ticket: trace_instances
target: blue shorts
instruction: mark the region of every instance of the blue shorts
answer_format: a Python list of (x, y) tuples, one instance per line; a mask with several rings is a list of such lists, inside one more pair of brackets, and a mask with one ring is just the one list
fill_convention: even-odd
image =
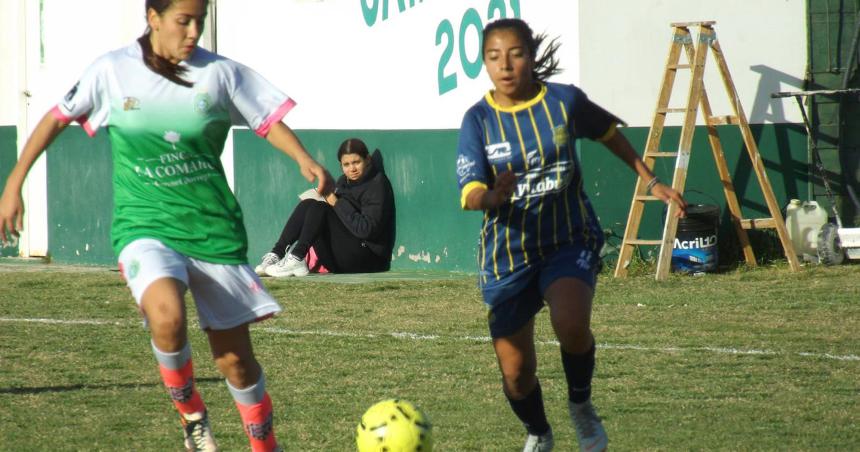
[(593, 291), (595, 287), (599, 264), (599, 253), (590, 247), (580, 243), (565, 246), (547, 257), (543, 261), (507, 277), (499, 283), (482, 287), (482, 294), (485, 302), (488, 306), (488, 323), (491, 337), (496, 338), (510, 336), (519, 330), (541, 310), (544, 305), (544, 292), (555, 281), (562, 278), (575, 278), (585, 282)]

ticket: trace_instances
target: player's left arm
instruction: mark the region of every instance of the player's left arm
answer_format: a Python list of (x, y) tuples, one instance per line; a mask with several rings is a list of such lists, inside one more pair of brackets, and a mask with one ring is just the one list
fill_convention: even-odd
[(270, 144), (290, 157), (298, 164), (302, 175), (310, 182), (317, 181), (317, 190), (321, 195), (326, 196), (333, 192), (334, 184), (331, 176), (327, 170), (313, 159), (305, 149), (299, 140), (290, 128), (284, 123), (279, 121), (273, 124), (266, 137)]
[(677, 203), (680, 208), (678, 214), (683, 217), (686, 211), (687, 203), (679, 193), (671, 187), (659, 181), (653, 173), (638, 155), (624, 135), (616, 130), (612, 130), (610, 135), (604, 139), (600, 140), (611, 152), (633, 170), (641, 178), (646, 181), (656, 180), (650, 188), (650, 193), (668, 204), (673, 201)]

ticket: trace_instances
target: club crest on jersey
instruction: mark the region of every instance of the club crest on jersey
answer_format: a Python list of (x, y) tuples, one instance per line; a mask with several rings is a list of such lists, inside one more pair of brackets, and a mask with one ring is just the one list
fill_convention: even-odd
[(499, 143), (496, 143), (485, 146), (485, 150), (489, 161), (500, 161), (509, 160), (511, 156), (511, 144), (508, 142), (503, 142)]
[(559, 147), (563, 146), (567, 144), (569, 140), (569, 134), (565, 125), (559, 125), (554, 128), (553, 133), (553, 141), (556, 146)]
[(140, 100), (134, 97), (125, 97), (123, 100), (123, 110), (125, 111), (140, 110)]
[(197, 94), (194, 98), (193, 103), (193, 107), (194, 111), (198, 113), (203, 114), (207, 113), (210, 109), (212, 105), (212, 100), (208, 93), (203, 92)]

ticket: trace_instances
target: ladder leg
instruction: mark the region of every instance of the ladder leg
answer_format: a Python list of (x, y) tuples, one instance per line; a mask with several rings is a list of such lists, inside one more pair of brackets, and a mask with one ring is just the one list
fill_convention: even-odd
[[(704, 89), (703, 81), (704, 69), (708, 47), (703, 41), (700, 32), (700, 38), (695, 50), (694, 57), (690, 62), (692, 70), (684, 121), (682, 129), (672, 184), (673, 189), (680, 193), (684, 192), (685, 183), (692, 145), (692, 141), (695, 129), (699, 103)], [(657, 267), (656, 280), (661, 281), (667, 279), (671, 268), (671, 259), (677, 228), (678, 220), (677, 215), (679, 207), (674, 203), (669, 203), (667, 211), (662, 242)], [(689, 56), (692, 42), (685, 42), (685, 47)]]
[[(717, 169), (722, 185), (728, 209), (747, 265), (754, 267), (756, 263), (755, 256), (746, 231), (742, 226), (742, 213), (731, 178), (721, 142), (716, 127), (711, 120), (713, 114), (706, 91), (703, 90), (701, 98), (701, 106), (707, 129), (709, 142)], [(688, 59), (694, 57), (692, 46), (687, 46)]]
[[(665, 112), (668, 106), (677, 71), (677, 66), (681, 53), (681, 45), (690, 39), (690, 32), (685, 28), (676, 28), (673, 35), (673, 40), (668, 56), (655, 112), (643, 155), (643, 160), (650, 170), (654, 168), (654, 158), (648, 155), (658, 151), (662, 137), (666, 116)], [(647, 190), (646, 185), (648, 181), (644, 181), (637, 176), (637, 181), (635, 186), (621, 247), (614, 274), (615, 277), (625, 277), (636, 245), (630, 242), (636, 240), (644, 211), (644, 203), (639, 197), (644, 196)]]
[(794, 271), (799, 271), (800, 265), (792, 243), (789, 237), (781, 211), (774, 195), (756, 144), (752, 134), (722, 52), (718, 42), (714, 39), (711, 44), (724, 84), (736, 116), (744, 142), (773, 221), (773, 226), (776, 230), (790, 267)]

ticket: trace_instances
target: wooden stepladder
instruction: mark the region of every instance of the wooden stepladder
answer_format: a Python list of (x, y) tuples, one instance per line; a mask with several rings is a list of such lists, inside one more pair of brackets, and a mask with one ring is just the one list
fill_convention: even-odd
[[(756, 261), (746, 230), (772, 228), (776, 229), (786, 257), (793, 271), (798, 271), (800, 266), (760, 156), (714, 30), (714, 21), (671, 23), (674, 32), (656, 108), (642, 160), (652, 171), (657, 158), (676, 158), (671, 186), (680, 193), (684, 191), (698, 109), (701, 106), (710, 144), (728, 206), (747, 264), (755, 267)], [(660, 245), (656, 276), (656, 280), (665, 280), (670, 273), (672, 252), (678, 224), (676, 203), (668, 205), (662, 239), (658, 240), (645, 240), (637, 237), (646, 202), (663, 202), (648, 193), (647, 181), (638, 176), (614, 277), (626, 277), (635, 246), (641, 245)], [(716, 127), (717, 125), (738, 125), (742, 137), (772, 218), (743, 219)], [(702, 81), (708, 49), (712, 50), (735, 115), (714, 116)], [(659, 151), (666, 118), (669, 113), (684, 113), (684, 118), (677, 152)], [(668, 108), (669, 101), (677, 72), (683, 69), (692, 70), (686, 108)], [(689, 27), (698, 27), (698, 39), (696, 45)], [(682, 50), (686, 53), (688, 64), (679, 64)]]

